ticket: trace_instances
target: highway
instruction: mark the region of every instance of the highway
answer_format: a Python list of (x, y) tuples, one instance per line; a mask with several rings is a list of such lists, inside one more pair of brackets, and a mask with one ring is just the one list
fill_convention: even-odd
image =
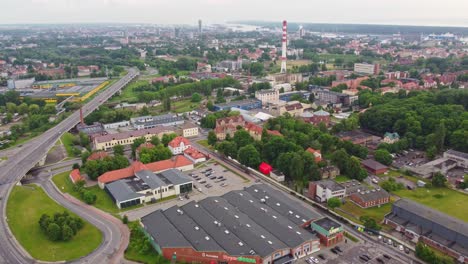
[[(0, 205), (1, 209), (0, 214), (1, 219), (0, 224), (0, 263), (22, 264), (25, 263), (35, 263), (35, 261), (25, 252), (12, 235), (6, 223), (6, 202), (12, 187), (47, 154), (48, 151), (63, 134), (73, 128), (80, 120), (80, 116), (79, 111), (76, 111), (60, 123), (39, 136), (22, 145), (20, 152), (8, 157), (8, 160), (0, 166)], [(128, 74), (97, 95), (91, 100), (83, 106), (83, 115), (86, 116), (119, 91), (139, 74), (135, 69), (129, 69)], [(88, 215), (83, 214), (84, 218), (91, 223), (96, 223), (98, 228), (103, 232), (104, 238), (104, 242), (95, 254), (107, 254), (102, 250), (108, 247), (118, 249), (120, 245), (120, 239), (112, 239), (112, 236), (121, 236), (120, 230), (110, 230), (109, 221), (104, 225), (99, 225), (99, 223)], [(79, 208), (73, 208), (79, 211), (75, 213), (81, 214)]]

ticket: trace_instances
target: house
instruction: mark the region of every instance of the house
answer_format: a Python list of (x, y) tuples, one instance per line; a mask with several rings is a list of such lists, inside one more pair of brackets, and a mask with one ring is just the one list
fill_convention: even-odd
[(384, 223), (392, 227), (397, 231), (409, 238), (413, 243), (421, 242), (442, 252), (447, 255), (456, 259), (461, 263), (468, 263), (468, 223), (416, 202), (406, 199), (401, 199), (392, 204), (392, 211), (384, 217)]
[(170, 169), (159, 173), (155, 173), (146, 169), (138, 171), (131, 177), (112, 182), (105, 185), (104, 189), (111, 197), (118, 208), (121, 209), (131, 206), (137, 205), (146, 202), (156, 202), (159, 200), (169, 197), (187, 193), (192, 191), (193, 187), (193, 180), (184, 173), (175, 169)]
[(108, 157), (108, 153), (105, 151), (98, 151), (91, 153), (91, 154), (87, 159), (88, 161), (93, 160), (101, 160), (107, 157)]
[[(263, 128), (260, 126), (250, 122), (246, 122), (244, 128), (248, 133), (249, 131), (250, 136), (256, 140), (262, 140)], [(279, 131), (271, 130), (266, 130), (266, 132), (268, 135), (277, 136), (282, 136), (282, 135)]]
[(382, 174), (388, 171), (388, 167), (374, 160), (370, 159), (366, 159), (366, 160), (361, 161), (361, 164), (366, 170), (375, 175), (380, 174)]
[(173, 155), (175, 155), (182, 154), (187, 148), (191, 147), (191, 145), (190, 141), (185, 138), (181, 136), (178, 136), (168, 143), (168, 147), (171, 151)]
[(344, 240), (344, 230), (342, 225), (328, 217), (325, 217), (318, 220), (312, 222), (311, 225), (312, 230), (316, 231), (316, 232), (320, 239), (321, 244), (328, 247), (335, 245)]
[(400, 137), (398, 133), (396, 132), (392, 133), (390, 132), (386, 132), (384, 136), (383, 141), (385, 143), (392, 144), (399, 141)]
[(84, 179), (81, 175), (79, 169), (74, 169), (70, 172), (69, 176), (70, 180), (75, 184), (80, 181), (83, 181)]
[(206, 161), (207, 160), (207, 156), (201, 152), (191, 146), (184, 150), (184, 156), (190, 160), (195, 164)]
[(195, 124), (188, 122), (187, 122), (181, 126), (182, 130), (182, 136), (186, 138), (191, 137), (195, 137), (199, 135), (199, 128)]
[(214, 130), (218, 140), (223, 140), (225, 139), (227, 135), (233, 136), (236, 131), (238, 126), (242, 127), (245, 126), (245, 122), (244, 118), (240, 115), (239, 116), (235, 116), (217, 119), (216, 122), (216, 126)]
[(338, 183), (332, 180), (326, 179), (318, 181), (310, 182), (309, 181), (308, 196), (310, 198), (316, 200), (320, 202), (325, 202), (329, 199), (335, 197), (341, 199), (345, 197), (346, 191), (345, 187)]
[(327, 126), (329, 126), (330, 122), (330, 113), (327, 112), (323, 110), (318, 110), (320, 111), (312, 112), (303, 112), (301, 116), (304, 121), (307, 122), (311, 123), (317, 126), (318, 125), (321, 123), (323, 123)]
[(193, 170), (193, 162), (188, 159), (182, 155), (178, 155), (169, 159), (146, 164), (144, 164), (138, 161), (133, 162), (129, 167), (117, 170), (107, 172), (98, 177), (98, 184), (102, 190), (106, 184), (122, 179), (129, 178), (135, 175), (135, 173), (141, 170), (149, 170), (156, 173), (171, 169), (177, 169), (181, 171)]
[(376, 206), (379, 206), (387, 203), (390, 202), (390, 197), (389, 193), (384, 190), (380, 188), (376, 189), (359, 191), (350, 195), (350, 200), (357, 204), (358, 205), (363, 208), (368, 208)]
[(312, 148), (311, 149), (310, 147), (305, 150), (310, 153), (314, 156), (315, 160), (316, 163), (317, 161), (317, 163), (321, 161), (322, 160), (322, 156), (320, 150), (316, 150)]
[(320, 169), (320, 174), (322, 179), (333, 179), (340, 174), (340, 171), (338, 167), (331, 165), (321, 168)]

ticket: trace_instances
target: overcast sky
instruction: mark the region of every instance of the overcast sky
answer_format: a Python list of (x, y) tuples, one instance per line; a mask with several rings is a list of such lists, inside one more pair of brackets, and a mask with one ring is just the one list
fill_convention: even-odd
[(318, 0), (286, 0), (282, 1), (274, 0), (0, 0), (0, 24), (35, 23), (85, 23), (108, 22), (134, 23), (179, 24), (196, 24), (200, 17), (206, 24), (213, 23), (219, 23), (235, 20), (253, 20), (280, 21), (285, 19), (291, 22), (392, 24), (425, 25), (444, 25), (468, 27), (468, 0)]

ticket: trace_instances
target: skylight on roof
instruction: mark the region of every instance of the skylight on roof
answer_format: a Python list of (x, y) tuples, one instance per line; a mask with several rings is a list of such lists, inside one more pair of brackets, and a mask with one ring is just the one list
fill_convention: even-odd
[(251, 227), (250, 224), (246, 224), (247, 227)]
[(243, 196), (243, 193), (239, 193), (240, 196)]
[(209, 236), (206, 236), (205, 238), (207, 241), (210, 240)]
[(258, 190), (256, 189), (253, 190), (256, 192), (258, 192)]
[(226, 210), (228, 210), (228, 208), (226, 207), (223, 208)]
[(276, 204), (279, 208), (280, 204), (280, 203), (276, 203)]
[(302, 234), (298, 231), (295, 232), (299, 235), (300, 235)]
[(237, 220), (239, 217), (238, 215), (234, 215), (234, 216)]
[(276, 219), (277, 219), (277, 216), (273, 215), (273, 218)]
[(231, 233), (227, 230), (223, 231), (227, 234)]
[(245, 245), (241, 242), (238, 242), (239, 247), (240, 246), (241, 246)]
[(219, 201), (215, 199), (216, 200), (214, 200), (217, 204)]
[(195, 207), (198, 208), (200, 206), (197, 204), (195, 204)]
[(295, 217), (299, 219), (301, 217), (299, 215), (295, 215)]
[(270, 241), (267, 241), (270, 245), (274, 244)]
[(262, 237), (260, 238), (265, 239), (265, 236), (263, 235), (260, 236)]
[(199, 227), (197, 226), (194, 227), (195, 230), (199, 230)]
[(290, 229), (292, 229), (292, 227), (290, 226), (287, 227)]

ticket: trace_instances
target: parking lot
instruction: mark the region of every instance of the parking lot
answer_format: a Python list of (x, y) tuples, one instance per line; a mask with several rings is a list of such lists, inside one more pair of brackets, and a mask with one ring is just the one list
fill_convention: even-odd
[(219, 196), (224, 194), (232, 190), (238, 190), (242, 189), (250, 184), (250, 182), (245, 180), (231, 171), (214, 161), (209, 161), (202, 166), (195, 169), (189, 172), (189, 176), (193, 177), (194, 181), (194, 187), (200, 192), (208, 196)]
[[(331, 252), (334, 247), (325, 248), (323, 247), (320, 251), (310, 255), (297, 261), (297, 263), (304, 264), (321, 263), (344, 264), (370, 263), (385, 264), (397, 264), (410, 263), (407, 259), (403, 260), (385, 252), (379, 245), (367, 243), (361, 243), (363, 242), (356, 243), (348, 241), (348, 243), (341, 243), (337, 246), (341, 251), (334, 250), (336, 253)], [(315, 262), (307, 259), (311, 257), (317, 260)]]

